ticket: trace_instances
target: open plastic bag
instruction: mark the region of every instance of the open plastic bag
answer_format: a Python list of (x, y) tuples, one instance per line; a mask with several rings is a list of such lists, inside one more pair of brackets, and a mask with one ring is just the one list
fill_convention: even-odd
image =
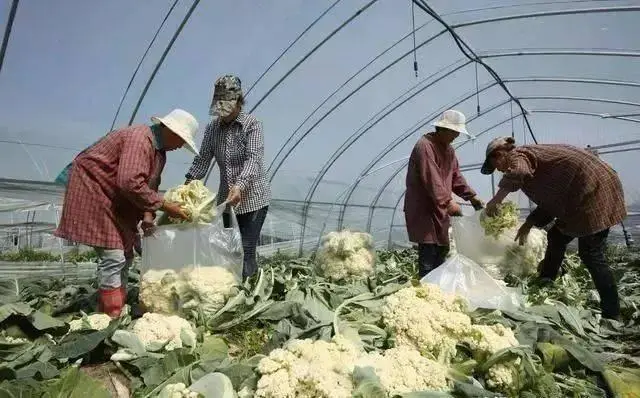
[(153, 235), (143, 239), (139, 301), (144, 310), (151, 312), (189, 316), (212, 316), (226, 304), (227, 300), (238, 293), (238, 286), (242, 280), (243, 257), (242, 242), (236, 218), (231, 209), (231, 228), (224, 228), (222, 213), (225, 206), (221, 205), (216, 210), (217, 216), (213, 218), (211, 224), (199, 223), (175, 224), (156, 227)]
[(243, 256), (242, 240), (235, 215), (231, 208), (231, 227), (225, 229), (222, 216), (226, 205), (222, 204), (216, 208), (215, 215), (210, 224), (198, 223), (174, 224), (157, 226), (152, 236), (144, 237), (142, 243), (143, 247), (141, 269), (142, 274), (151, 269), (171, 269), (178, 272), (185, 268), (194, 267), (222, 267), (230, 271), (240, 280), (242, 276)]
[(461, 254), (478, 264), (495, 279), (503, 279), (508, 273), (521, 277), (529, 275), (536, 271), (538, 263), (543, 259), (547, 243), (546, 234), (543, 230), (533, 228), (524, 246), (520, 246), (515, 240), (517, 231), (520, 226), (503, 232), (498, 238), (487, 236), (480, 222), (482, 211), (478, 211), (472, 215), (452, 218), (452, 231), (457, 253)]
[(422, 284), (428, 283), (438, 285), (443, 292), (450, 294), (455, 294), (465, 298), (469, 304), (470, 310), (481, 308), (495, 309), (507, 311), (514, 311), (522, 305), (522, 298), (518, 289), (506, 287), (503, 283), (494, 279), (480, 266), (470, 259), (460, 254), (456, 254), (447, 259), (444, 263), (421, 279)]

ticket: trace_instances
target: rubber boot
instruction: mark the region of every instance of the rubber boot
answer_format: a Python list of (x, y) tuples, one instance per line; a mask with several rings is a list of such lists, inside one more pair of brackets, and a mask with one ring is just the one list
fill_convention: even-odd
[(119, 317), (122, 309), (125, 303), (124, 298), (123, 291), (124, 290), (120, 287), (112, 289), (99, 289), (99, 303), (98, 307), (99, 311), (104, 313), (108, 315), (113, 318)]

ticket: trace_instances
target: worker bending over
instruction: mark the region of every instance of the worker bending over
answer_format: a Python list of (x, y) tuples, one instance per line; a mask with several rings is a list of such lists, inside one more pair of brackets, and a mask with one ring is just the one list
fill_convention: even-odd
[(547, 232), (548, 243), (544, 259), (539, 266), (539, 277), (544, 281), (554, 280), (558, 274), (568, 245), (574, 238), (578, 238), (579, 256), (591, 275), (600, 297), (603, 318), (618, 319), (620, 310), (619, 299), (615, 281), (605, 257), (606, 243), (610, 228), (621, 222), (626, 216), (623, 188), (616, 172), (606, 163), (589, 151), (567, 145), (527, 145), (516, 147), (514, 138), (507, 137), (492, 139), (486, 150), (486, 157), (481, 172), (489, 176), (496, 169), (505, 174), (499, 184), (499, 190), (487, 205), (487, 215), (495, 214), (497, 205), (501, 203), (509, 193), (521, 190), (537, 205), (518, 231), (516, 239), (524, 243), (532, 227), (543, 227), (555, 220), (555, 225)]

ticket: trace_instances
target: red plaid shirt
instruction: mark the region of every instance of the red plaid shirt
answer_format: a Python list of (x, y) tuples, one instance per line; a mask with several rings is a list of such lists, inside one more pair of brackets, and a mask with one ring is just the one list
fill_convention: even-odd
[[(156, 211), (161, 207), (162, 197), (157, 191), (157, 184), (166, 160), (166, 152), (155, 150), (151, 130), (148, 126), (131, 126), (111, 133), (102, 140), (76, 157), (73, 163), (67, 188), (60, 223), (54, 235), (68, 240), (96, 247), (131, 250), (137, 233), (137, 224), (145, 211)], [(148, 185), (154, 185), (155, 190)]]
[(450, 224), (450, 217), (447, 211), (447, 207), (452, 198), (452, 192), (467, 201), (476, 195), (460, 172), (459, 165), (454, 149), (451, 145), (444, 147), (432, 141), (429, 135), (425, 135), (415, 145), (410, 157), (406, 179), (406, 190), (404, 208), (407, 231), (411, 242), (437, 244), (441, 246), (449, 246), (448, 232)]
[(499, 186), (513, 192), (521, 189), (538, 207), (528, 218), (534, 225), (543, 225), (557, 218), (557, 227), (565, 234), (575, 237), (587, 236), (602, 231), (619, 223), (626, 217), (626, 209), (622, 184), (616, 172), (607, 164), (591, 152), (568, 145), (527, 145), (516, 148), (509, 153), (509, 168), (500, 182)]

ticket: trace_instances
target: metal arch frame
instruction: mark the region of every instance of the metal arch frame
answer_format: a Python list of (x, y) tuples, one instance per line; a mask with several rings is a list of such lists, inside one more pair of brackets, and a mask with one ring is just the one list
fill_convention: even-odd
[[(548, 100), (570, 100), (591, 102), (604, 103), (610, 103), (640, 107), (640, 103), (634, 102), (614, 100), (599, 98), (560, 96), (522, 96), (518, 99), (525, 100), (538, 100), (543, 99)], [(405, 160), (391, 175), (381, 186), (369, 206), (369, 213), (367, 223), (366, 231), (370, 233), (373, 216), (379, 200), (382, 195), (389, 185), (397, 176), (402, 170), (406, 168), (408, 162)], [(492, 129), (517, 118), (522, 115), (519, 113), (492, 126), (488, 129)], [(461, 166), (461, 168), (470, 167), (481, 166), (481, 163), (471, 165)], [(482, 135), (487, 131), (485, 130), (477, 134), (478, 136)], [(469, 170), (461, 170), (465, 172)]]
[[(546, 113), (563, 114), (585, 116), (596, 117), (601, 118), (602, 115), (597, 113), (583, 112), (570, 111), (550, 110), (546, 110), (528, 110), (526, 111), (533, 114), (538, 113)], [(391, 246), (391, 236), (394, 226), (393, 222), (395, 218), (397, 211), (398, 206), (400, 202), (404, 197), (406, 193), (406, 189), (399, 196), (392, 213), (390, 227), (389, 225), (388, 245)], [(631, 122), (636, 123), (640, 123), (640, 119), (620, 118), (616, 120), (622, 120)], [(468, 169), (465, 171), (469, 171), (474, 169)]]
[[(540, 82), (547, 81), (573, 83), (595, 84), (610, 85), (633, 87), (640, 87), (640, 83), (634, 82), (615, 81), (594, 79), (551, 78), (539, 77), (532, 78), (519, 78), (505, 79), (505, 83), (522, 82)], [(342, 207), (341, 212), (343, 213), (346, 209), (349, 199), (357, 187), (359, 182), (358, 179), (368, 172), (381, 159), (392, 150), (414, 133), (417, 129), (412, 131), (407, 130), (391, 144), (386, 146), (381, 152), (376, 155), (373, 159), (360, 173), (355, 180), (356, 181), (352, 189), (345, 198), (342, 203)], [(343, 219), (344, 215), (340, 214), (339, 219)], [(428, 123), (428, 121), (418, 127), (419, 128)], [(340, 221), (338, 227), (342, 227)], [(456, 106), (459, 104), (457, 103), (452, 106)]]
[[(380, 58), (405, 40), (413, 35), (415, 40), (415, 33), (436, 21), (432, 19), (415, 28), (410, 32), (394, 42), (394, 43), (379, 53), (362, 67), (341, 84), (330, 94), (312, 111), (307, 116), (285, 141), (279, 149), (266, 172), (270, 172), (275, 162), (285, 148), (291, 141), (294, 136), (315, 113), (331, 99), (336, 94), (362, 72)], [(506, 6), (502, 6), (488, 7), (464, 10), (443, 14), (443, 15), (447, 16), (460, 14), (464, 14), (470, 12), (485, 11), (491, 9), (518, 7), (520, 5), (510, 5)], [(562, 2), (542, 2), (537, 4), (571, 3), (571, 1), (564, 1)]]
[[(640, 87), (640, 83), (623, 81), (596, 79), (587, 79), (556, 77), (526, 77), (524, 78), (512, 78), (503, 80), (507, 83), (510, 82), (559, 82), (572, 83), (595, 84), (636, 87)], [(351, 191), (349, 197), (358, 185), (360, 180), (362, 179), (375, 163), (393, 149), (387, 146), (387, 149), (381, 153), (371, 165), (366, 170), (362, 171), (353, 184), (349, 188)], [(301, 222), (302, 225), (300, 239), (301, 244), (299, 248), (303, 248), (302, 244), (304, 243), (304, 235), (306, 231), (306, 224), (307, 220), (305, 210), (303, 210), (303, 214)], [(340, 219), (344, 219), (344, 212), (348, 204), (348, 199), (344, 199)], [(498, 83), (494, 81), (486, 86), (493, 86)], [(434, 115), (430, 116), (431, 121), (437, 115), (437, 111)], [(308, 201), (306, 201), (305, 208), (308, 213)], [(407, 136), (414, 134), (411, 131)], [(424, 123), (425, 125), (428, 121)]]
[[(474, 62), (461, 57), (461, 59), (440, 69), (414, 85), (384, 107), (361, 126), (334, 152), (321, 168), (313, 182), (307, 194), (306, 201), (310, 201), (314, 194), (317, 188), (328, 171), (333, 165), (344, 153), (348, 149), (373, 127), (397, 109), (433, 85), (443, 80)], [(483, 58), (531, 55), (573, 55), (606, 56), (640, 57), (640, 52), (606, 51), (562, 50), (540, 50), (523, 50), (512, 52), (507, 52), (503, 50), (496, 52), (484, 52)], [(427, 84), (385, 112), (391, 106), (405, 96), (413, 91), (427, 81)], [(451, 69), (443, 75), (439, 76), (438, 75), (447, 69)], [(499, 82), (494, 82), (490, 87), (496, 86)], [(377, 118), (369, 127), (364, 127)], [(433, 81), (429, 81), (437, 76)]]
[[(625, 6), (621, 7), (607, 7), (549, 11), (517, 14), (476, 20), (456, 24), (449, 26), (453, 29), (513, 20), (554, 16), (617, 12), (635, 12), (640, 11), (640, 6)], [(287, 150), (283, 158), (271, 173), (270, 181), (272, 181), (275, 175), (291, 153), (300, 143), (318, 125), (336, 109), (345, 102), (352, 96), (371, 82), (402, 60), (424, 46), (448, 32), (446, 28), (431, 36), (411, 50), (405, 53), (387, 65), (350, 92), (342, 99), (324, 114)], [(270, 172), (279, 155), (284, 150), (284, 146), (292, 139), (294, 132), (285, 142), (278, 151), (268, 168)], [(356, 74), (361, 73), (360, 69)], [(351, 76), (350, 80), (356, 76)]]

